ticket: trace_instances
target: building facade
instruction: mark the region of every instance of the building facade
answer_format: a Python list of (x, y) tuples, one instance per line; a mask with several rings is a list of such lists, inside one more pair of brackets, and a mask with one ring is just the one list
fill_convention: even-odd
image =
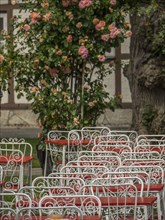
[[(106, 78), (107, 90), (111, 95), (122, 95), (122, 108), (118, 109), (114, 112), (110, 112), (112, 111), (107, 109), (104, 115), (101, 116), (98, 121), (98, 125), (102, 126), (103, 125), (111, 127), (120, 128), (126, 127), (129, 128), (131, 124), (132, 115), (131, 106), (131, 95), (129, 87), (128, 80), (123, 76), (122, 66), (129, 62), (129, 51), (130, 39), (128, 39), (116, 49), (115, 48), (114, 54), (115, 58), (113, 62), (116, 62), (116, 67), (115, 72), (111, 74)], [(31, 110), (31, 106), (29, 102), (24, 98), (18, 99), (15, 91), (14, 90), (14, 80), (11, 80), (9, 84), (9, 89), (10, 93), (6, 92), (3, 93), (3, 97), (1, 99), (1, 115), (0, 120), (1, 128), (16, 127), (18, 128), (22, 127), (35, 128), (37, 127), (36, 120), (36, 115), (33, 114)], [(9, 22), (12, 17), (19, 14), (19, 4), (22, 1), (14, 0), (0, 0), (0, 30), (5, 30), (7, 31), (11, 29), (10, 22)], [(26, 17), (26, 12), (22, 15)]]

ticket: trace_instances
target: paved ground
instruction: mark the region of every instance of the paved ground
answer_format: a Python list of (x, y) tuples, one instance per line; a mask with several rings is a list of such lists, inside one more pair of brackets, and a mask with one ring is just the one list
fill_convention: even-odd
[(41, 130), (37, 128), (33, 128), (19, 127), (15, 127), (9, 128), (11, 127), (6, 128), (8, 127), (2, 128), (1, 126), (0, 131), (0, 138), (6, 137), (7, 138), (11, 137), (12, 138), (22, 138), (20, 137), (25, 138), (37, 138), (38, 131), (39, 133)]

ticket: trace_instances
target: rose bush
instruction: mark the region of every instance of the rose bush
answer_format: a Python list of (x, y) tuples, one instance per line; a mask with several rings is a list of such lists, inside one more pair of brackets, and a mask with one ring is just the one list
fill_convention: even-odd
[[(104, 79), (110, 73), (112, 68), (107, 68), (105, 53), (107, 49), (116, 47), (126, 38), (131, 36), (130, 26), (125, 20), (128, 8), (126, 4), (121, 5), (121, 1), (111, 0), (61, 0), (57, 1), (51, 0), (40, 0), (36, 1), (29, 1), (21, 5), (22, 10), (19, 17), (13, 17), (12, 22), (14, 32), (10, 35), (4, 32), (0, 33), (7, 43), (2, 46), (0, 56), (1, 74), (2, 78), (0, 87), (5, 88), (3, 83), (7, 77), (4, 73), (10, 75), (11, 65), (16, 82), (15, 90), (19, 92), (18, 96), (20, 97), (25, 94), (27, 99), (32, 102), (32, 109), (38, 116), (38, 123), (44, 130), (55, 129), (68, 129), (80, 127), (87, 125), (96, 125), (97, 118), (104, 112), (106, 108), (114, 109), (120, 102), (120, 98), (112, 96), (105, 90)], [(23, 18), (21, 15), (24, 11), (28, 12), (27, 18)]]

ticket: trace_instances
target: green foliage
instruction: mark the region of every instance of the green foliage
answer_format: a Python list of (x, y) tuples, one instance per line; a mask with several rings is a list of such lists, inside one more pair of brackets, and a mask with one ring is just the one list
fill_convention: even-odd
[[(28, 100), (32, 102), (32, 109), (38, 116), (38, 123), (44, 130), (55, 129), (68, 129), (81, 127), (84, 125), (95, 125), (98, 118), (107, 108), (114, 110), (121, 100), (117, 97), (112, 97), (106, 91), (106, 87), (104, 84), (104, 78), (113, 71), (107, 68), (104, 63), (105, 59), (104, 55), (107, 49), (118, 46), (126, 38), (131, 36), (130, 25), (125, 20), (129, 8), (127, 3), (122, 1), (108, 0), (89, 0), (85, 1), (81, 0), (64, 0), (60, 1), (48, 0), (38, 0), (22, 4), (22, 10), (27, 11), (30, 15), (25, 19), (21, 16), (13, 18), (12, 25), (15, 31), (10, 36), (4, 32), (2, 37), (6, 39), (5, 50), (1, 54), (4, 58), (1, 63), (1, 72), (3, 76), (1, 87), (5, 88), (5, 80), (10, 77), (10, 73), (14, 74), (16, 82), (16, 90), (19, 94), (19, 98), (25, 93)], [(7, 65), (11, 62), (12, 66)], [(11, 45), (11, 38), (12, 40), (12, 48)]]
[(154, 110), (153, 106), (149, 105), (150, 106), (146, 106), (143, 112), (142, 117), (142, 124), (146, 127), (149, 132), (152, 126), (152, 123), (157, 115), (157, 110)]

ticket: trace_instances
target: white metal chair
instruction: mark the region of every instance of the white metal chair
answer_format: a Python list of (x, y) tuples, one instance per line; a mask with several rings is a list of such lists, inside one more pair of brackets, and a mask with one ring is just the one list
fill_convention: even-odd
[(93, 173), (98, 177), (102, 175), (104, 173), (109, 171), (108, 167), (104, 166), (82, 166), (72, 165), (70, 166), (66, 166), (62, 167), (61, 171), (59, 172), (64, 173), (76, 173), (74, 174), (79, 173)]
[[(50, 172), (55, 172), (59, 171), (63, 164), (64, 165), (65, 163), (66, 157), (65, 153), (68, 146), (68, 135), (69, 131), (53, 130), (52, 130), (48, 132), (47, 136), (47, 140), (50, 141), (59, 141), (59, 143), (46, 142), (45, 162), (44, 172), (44, 176), (45, 176)], [(63, 144), (60, 143), (62, 140), (66, 142)]]
[[(49, 207), (51, 206), (45, 207), (32, 207), (28, 208), (26, 207), (21, 209), (17, 214), (17, 220), (37, 220), (46, 219), (44, 220), (58, 219), (77, 220), (83, 220), (84, 217), (82, 212), (80, 208), (73, 205), (74, 206), (62, 206), (58, 205), (60, 206), (55, 206)], [(98, 218), (98, 219), (96, 218), (96, 220), (102, 220)], [(21, 215), (21, 219), (20, 217)], [(95, 215), (94, 217), (96, 217)]]
[(85, 183), (83, 179), (76, 177), (72, 178), (74, 177), (62, 176), (50, 176), (44, 177), (40, 176), (42, 177), (37, 177), (33, 180), (32, 185), (32, 186), (37, 187), (41, 187), (39, 188), (46, 187), (60, 187), (65, 186), (70, 187), (77, 191), (84, 185), (85, 185)]
[[(4, 210), (9, 211), (11, 211), (11, 216), (18, 212), (21, 208), (25, 206), (28, 207), (32, 207), (32, 201), (30, 197), (27, 194), (23, 193), (15, 192), (11, 191), (7, 191), (5, 192), (1, 192), (0, 195), (1, 200), (0, 201), (1, 206), (0, 207), (0, 213), (3, 215), (5, 215), (5, 212), (3, 213)], [(3, 219), (5, 219), (4, 217)]]
[[(78, 152), (82, 150), (91, 150), (91, 149), (94, 144), (94, 139), (99, 136), (101, 135), (105, 135), (109, 134), (110, 130), (108, 127), (84, 127), (80, 130), (72, 130), (70, 131), (68, 137), (69, 135), (69, 140), (74, 140), (74, 142), (73, 143), (68, 145), (68, 151), (67, 149), (68, 156), (67, 154), (68, 160), (68, 161), (72, 160), (76, 160), (78, 156)], [(81, 141), (76, 141), (79, 140)]]
[[(131, 179), (129, 180), (124, 178), (108, 179), (99, 178), (94, 180), (93, 180), (90, 186), (85, 186), (81, 189), (81, 193), (88, 194), (86, 195), (91, 194), (95, 195), (99, 197), (102, 204), (103, 212), (102, 214), (105, 219), (122, 219), (126, 220), (130, 218), (135, 220), (136, 218), (137, 220), (137, 201), (138, 193), (136, 188), (134, 184), (131, 183)], [(133, 201), (129, 205), (127, 204), (129, 199), (130, 198), (135, 198), (131, 200)]]
[[(115, 168), (121, 165), (121, 160), (119, 156), (106, 155), (104, 154), (105, 155), (100, 155), (94, 156), (96, 155), (86, 156), (82, 156), (78, 158), (78, 161), (106, 161), (110, 163), (111, 164), (108, 164), (107, 163), (108, 167), (109, 168), (112, 170), (117, 169)], [(109, 166), (110, 165), (110, 168)]]
[[(54, 196), (54, 195), (59, 196), (59, 195), (61, 196), (74, 195), (78, 194), (78, 190), (76, 188), (74, 189), (73, 187), (60, 185), (58, 186), (48, 186), (50, 187), (43, 185), (39, 186), (26, 186), (22, 187), (19, 191), (19, 193), (23, 193), (27, 195), (31, 198), (32, 202), (32, 207), (39, 207), (39, 203), (42, 198), (47, 195)], [(25, 207), (29, 205), (27, 201), (23, 207)]]
[(157, 152), (159, 155), (159, 159), (161, 159), (165, 160), (165, 145), (160, 144), (156, 145), (158, 144), (155, 145), (151, 143), (147, 143), (149, 144), (139, 144), (136, 146), (134, 151), (137, 152)]
[(138, 133), (136, 131), (132, 130), (111, 130), (110, 133), (112, 135), (120, 135), (118, 134), (123, 135), (127, 135), (129, 138), (129, 140), (135, 143), (138, 136)]
[(142, 135), (138, 135), (136, 139), (136, 144), (139, 145), (148, 144), (152, 145), (150, 144), (155, 145), (165, 145), (165, 135), (161, 134), (163, 135), (153, 134), (148, 135), (150, 134), (144, 134)]
[(124, 154), (122, 153), (127, 153), (127, 155), (132, 152), (132, 148), (131, 147), (127, 145), (123, 145), (119, 144), (120, 145), (103, 144), (98, 144), (100, 145), (95, 145), (92, 149), (93, 153), (95, 151), (104, 151), (102, 152), (107, 151), (111, 151), (111, 152), (113, 151), (119, 154), (120, 155)]
[(63, 177), (76, 178), (80, 178), (84, 181), (85, 185), (86, 185), (90, 184), (92, 180), (97, 178), (97, 175), (95, 173), (91, 173), (87, 172), (88, 173), (82, 172), (84, 173), (52, 173), (47, 176), (50, 177)]
[[(22, 151), (14, 149), (5, 149), (1, 148), (0, 150), (0, 165), (2, 166), (3, 172), (2, 185), (2, 190), (12, 190), (16, 191), (21, 187), (23, 186), (23, 176), (24, 178), (23, 171), (23, 155)], [(1, 143), (0, 146), (1, 147)]]
[(73, 206), (78, 207), (82, 212), (84, 217), (85, 216), (89, 216), (90, 218), (88, 219), (92, 219), (92, 215), (93, 217), (94, 215), (96, 220), (98, 216), (100, 220), (101, 216), (101, 204), (100, 200), (97, 196), (91, 195), (70, 195), (72, 196), (66, 195), (68, 196), (45, 196), (41, 199), (39, 203), (39, 207), (42, 207), (43, 211), (45, 207), (52, 207), (65, 206), (65, 207), (69, 206)]
[[(104, 166), (106, 167), (111, 171), (116, 169), (116, 161), (114, 160), (110, 161), (106, 160), (85, 160), (87, 161), (83, 160), (79, 160), (75, 161), (70, 161), (65, 165), (68, 166), (80, 166), (78, 167), (82, 166), (80, 167), (86, 166), (84, 167), (89, 166), (87, 167), (92, 166)], [(118, 166), (118, 163), (117, 164)]]
[[(157, 165), (145, 165), (138, 164), (130, 166), (122, 166), (117, 168), (116, 171), (117, 172), (127, 172), (142, 171), (148, 173), (150, 178), (150, 184), (160, 184), (163, 186), (164, 186), (164, 182), (165, 178), (164, 177), (164, 173), (163, 168)], [(150, 191), (149, 190), (149, 195), (151, 195), (151, 196), (156, 194), (157, 198), (157, 204), (155, 205), (157, 209), (158, 215), (158, 219), (160, 219), (162, 218), (160, 217), (165, 215), (165, 208), (164, 199), (165, 201), (164, 193), (164, 189), (163, 187), (161, 191), (157, 191), (155, 187), (155, 193), (154, 190)]]
[(26, 184), (31, 184), (32, 180), (32, 166), (33, 152), (33, 148), (31, 144), (27, 142), (22, 138), (21, 139), (13, 138), (8, 138), (10, 139), (3, 138), (0, 142), (0, 148), (6, 149), (19, 150), (23, 153), (23, 159), (24, 177), (24, 182), (26, 182)]

